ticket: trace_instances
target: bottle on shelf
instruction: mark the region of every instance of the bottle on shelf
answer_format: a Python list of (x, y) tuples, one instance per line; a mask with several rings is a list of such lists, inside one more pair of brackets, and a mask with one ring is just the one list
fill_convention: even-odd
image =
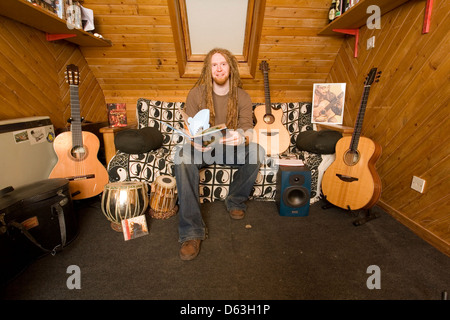
[(336, 9), (335, 18), (339, 17), (341, 14), (341, 8), (342, 2), (340, 0), (336, 0)]
[(330, 7), (329, 12), (328, 19), (329, 17), (329, 23), (333, 21), (335, 19), (336, 15), (336, 0), (333, 0)]

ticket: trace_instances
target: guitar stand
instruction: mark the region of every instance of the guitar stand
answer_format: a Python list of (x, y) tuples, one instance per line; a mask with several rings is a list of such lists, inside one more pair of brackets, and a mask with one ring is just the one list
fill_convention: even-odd
[[(357, 210), (353, 210), (348, 206), (346, 212), (350, 214), (354, 217), (357, 217), (357, 219), (353, 221), (353, 225), (356, 226), (360, 226), (370, 221), (379, 217), (377, 213), (372, 211), (372, 208), (366, 209)], [(322, 207), (323, 211), (331, 208), (336, 207), (336, 206), (326, 200), (326, 195), (321, 198), (326, 202)], [(361, 213), (364, 213), (362, 217), (361, 218)]]
[(377, 213), (372, 211), (370, 207), (369, 209), (364, 209), (359, 211), (358, 215), (359, 217), (359, 213), (364, 212), (365, 212), (364, 216), (359, 218), (354, 221), (353, 220), (353, 225), (356, 226), (360, 226), (371, 220), (378, 218), (379, 216)]

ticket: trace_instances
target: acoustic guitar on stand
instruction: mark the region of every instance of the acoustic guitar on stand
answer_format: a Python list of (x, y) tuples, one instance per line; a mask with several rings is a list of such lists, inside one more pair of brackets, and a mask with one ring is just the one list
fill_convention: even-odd
[(336, 145), (336, 159), (326, 170), (323, 176), (322, 183), (322, 191), (327, 201), (336, 206), (341, 208), (350, 210), (369, 209), (379, 200), (381, 193), (381, 181), (375, 169), (375, 164), (381, 154), (381, 147), (375, 142), (368, 138), (361, 136), (362, 125), (370, 89), (373, 82), (378, 82), (381, 72), (377, 72), (377, 68), (372, 68), (365, 81), (364, 90), (359, 111), (352, 136), (345, 136), (339, 140)]
[(66, 71), (66, 80), (70, 86), (71, 116), (71, 131), (61, 133), (54, 139), (54, 149), (59, 159), (51, 172), (48, 178), (66, 178), (69, 182), (69, 189), (73, 199), (76, 200), (89, 198), (97, 195), (101, 193), (108, 182), (108, 174), (105, 167), (101, 164), (97, 157), (100, 144), (96, 135), (89, 132), (82, 132), (79, 98), (78, 95), (79, 75), (78, 68), (72, 64), (67, 66)]
[(267, 155), (277, 155), (283, 153), (289, 147), (290, 139), (290, 134), (282, 122), (283, 113), (282, 109), (273, 109), (271, 105), (268, 75), (269, 67), (267, 61), (262, 61), (260, 64), (260, 69), (263, 73), (264, 78), (265, 98), (265, 105), (257, 106), (254, 111), (254, 115), (256, 119), (256, 124), (254, 128), (255, 132), (254, 138), (259, 145), (265, 149)]

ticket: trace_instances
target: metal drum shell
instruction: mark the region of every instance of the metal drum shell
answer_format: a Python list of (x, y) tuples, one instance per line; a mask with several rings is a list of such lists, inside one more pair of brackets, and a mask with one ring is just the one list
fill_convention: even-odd
[(106, 184), (102, 195), (101, 208), (103, 213), (106, 217), (112, 223), (120, 225), (122, 220), (127, 219), (141, 215), (145, 213), (148, 207), (148, 188), (146, 183), (134, 181), (124, 181), (120, 182), (115, 182)]

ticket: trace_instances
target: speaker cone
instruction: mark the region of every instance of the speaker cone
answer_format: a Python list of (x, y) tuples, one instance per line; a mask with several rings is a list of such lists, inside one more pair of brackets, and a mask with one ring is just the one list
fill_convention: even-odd
[(283, 194), (283, 200), (285, 204), (291, 207), (297, 208), (303, 206), (309, 202), (309, 192), (307, 188), (299, 186), (292, 186), (287, 188), (286, 188), (284, 193)]

